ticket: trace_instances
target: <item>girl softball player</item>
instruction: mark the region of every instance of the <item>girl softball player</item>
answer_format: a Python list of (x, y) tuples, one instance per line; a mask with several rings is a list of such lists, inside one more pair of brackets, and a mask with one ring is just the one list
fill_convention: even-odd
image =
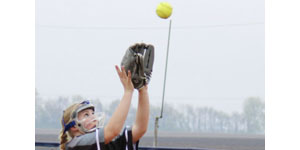
[(121, 82), (124, 88), (124, 94), (120, 102), (112, 116), (108, 122), (105, 126), (99, 126), (99, 121), (98, 117), (94, 114), (94, 106), (87, 101), (71, 105), (63, 112), (63, 116), (61, 121), (62, 125), (62, 129), (60, 133), (60, 149), (63, 150), (137, 150), (139, 140), (144, 134), (147, 130), (148, 123), (149, 117), (149, 100), (147, 87), (146, 85), (138, 90), (139, 94), (138, 99), (138, 107), (136, 115), (136, 120), (132, 126), (128, 126), (121, 132), (125, 122), (130, 106), (134, 89), (131, 79), (131, 73), (132, 72), (128, 71), (128, 76), (123, 66), (120, 71), (119, 66), (116, 66), (116, 70), (119, 76)]

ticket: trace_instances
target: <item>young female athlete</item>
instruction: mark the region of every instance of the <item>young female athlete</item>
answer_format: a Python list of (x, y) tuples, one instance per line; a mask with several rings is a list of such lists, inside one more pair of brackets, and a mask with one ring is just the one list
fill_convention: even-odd
[(123, 66), (120, 71), (119, 66), (116, 66), (116, 70), (119, 76), (121, 82), (124, 88), (124, 94), (120, 102), (109, 121), (105, 126), (99, 126), (99, 122), (98, 118), (95, 114), (94, 110), (94, 106), (87, 101), (82, 101), (84, 102), (74, 104), (70, 106), (63, 112), (63, 116), (61, 121), (62, 125), (62, 129), (60, 135), (60, 149), (63, 150), (129, 150), (137, 150), (139, 140), (144, 134), (147, 130), (149, 117), (149, 99), (148, 95), (147, 84), (138, 90), (139, 94), (138, 99), (138, 107), (136, 115), (136, 120), (132, 126), (128, 126), (121, 132), (125, 122), (130, 106), (134, 89), (131, 79), (131, 73), (132, 72), (128, 71), (128, 76)]

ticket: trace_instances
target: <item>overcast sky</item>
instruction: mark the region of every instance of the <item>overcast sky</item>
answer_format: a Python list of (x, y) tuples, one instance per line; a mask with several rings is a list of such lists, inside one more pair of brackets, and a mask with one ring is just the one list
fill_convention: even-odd
[[(153, 76), (149, 86), (150, 103), (157, 105), (161, 103), (163, 84), (169, 20), (160, 19), (155, 13), (155, 9), (160, 1), (156, 0), (147, 1), (135, 0), (127, 1), (121, 0), (115, 1), (93, 0), (86, 1), (82, 0), (45, 0), (36, 2), (36, 88), (42, 97), (48, 97), (80, 95), (89, 98), (99, 98), (103, 103), (107, 103), (122, 96), (123, 89), (113, 65), (119, 64), (128, 46), (138, 42), (143, 42), (155, 45), (155, 58)], [(174, 0), (169, 1), (173, 7), (169, 60), (165, 102), (175, 104), (190, 104), (196, 106), (211, 106), (217, 109), (229, 112), (242, 110), (242, 103), (247, 97), (254, 96), (264, 99), (264, 0)], [(137, 93), (136, 91), (133, 103), (137, 104)]]

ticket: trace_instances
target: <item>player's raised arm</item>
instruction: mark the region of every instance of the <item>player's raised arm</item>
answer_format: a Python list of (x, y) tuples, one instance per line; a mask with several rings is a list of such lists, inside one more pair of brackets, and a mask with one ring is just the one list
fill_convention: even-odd
[(136, 118), (135, 122), (132, 128), (133, 143), (136, 143), (146, 132), (148, 127), (149, 117), (149, 103), (148, 88), (147, 86), (143, 86), (139, 91), (138, 110), (137, 108)]
[(131, 102), (134, 89), (131, 79), (131, 74), (129, 70), (128, 75), (128, 77), (125, 70), (123, 66), (121, 69), (121, 71), (117, 65), (116, 68), (119, 77), (124, 88), (124, 94), (120, 102), (115, 111), (110, 119), (108, 123), (104, 128), (104, 137), (106, 145), (108, 143), (121, 132), (123, 126), (127, 117), (127, 113), (128, 114)]

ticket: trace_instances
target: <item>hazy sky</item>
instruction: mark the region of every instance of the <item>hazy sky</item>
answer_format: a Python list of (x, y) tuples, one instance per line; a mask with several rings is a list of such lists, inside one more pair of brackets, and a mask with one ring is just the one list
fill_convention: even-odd
[[(138, 42), (144, 42), (156, 46), (153, 76), (149, 86), (150, 104), (161, 104), (169, 21), (158, 18), (155, 13), (155, 9), (160, 1), (156, 0), (147, 1), (137, 0), (126, 1), (122, 0), (115, 1), (93, 0), (44, 0), (36, 2), (36, 87), (41, 96), (50, 97), (80, 95), (89, 98), (100, 98), (104, 103), (108, 103), (112, 100), (120, 98), (123, 93), (123, 89), (116, 73), (114, 65), (119, 64), (128, 46)], [(229, 112), (242, 110), (242, 103), (247, 97), (254, 96), (264, 99), (264, 0), (174, 0), (169, 2), (173, 5), (171, 38), (165, 102), (175, 104), (191, 104), (195, 106), (212, 106), (217, 109)], [(137, 94), (136, 91), (133, 103), (136, 104)]]

